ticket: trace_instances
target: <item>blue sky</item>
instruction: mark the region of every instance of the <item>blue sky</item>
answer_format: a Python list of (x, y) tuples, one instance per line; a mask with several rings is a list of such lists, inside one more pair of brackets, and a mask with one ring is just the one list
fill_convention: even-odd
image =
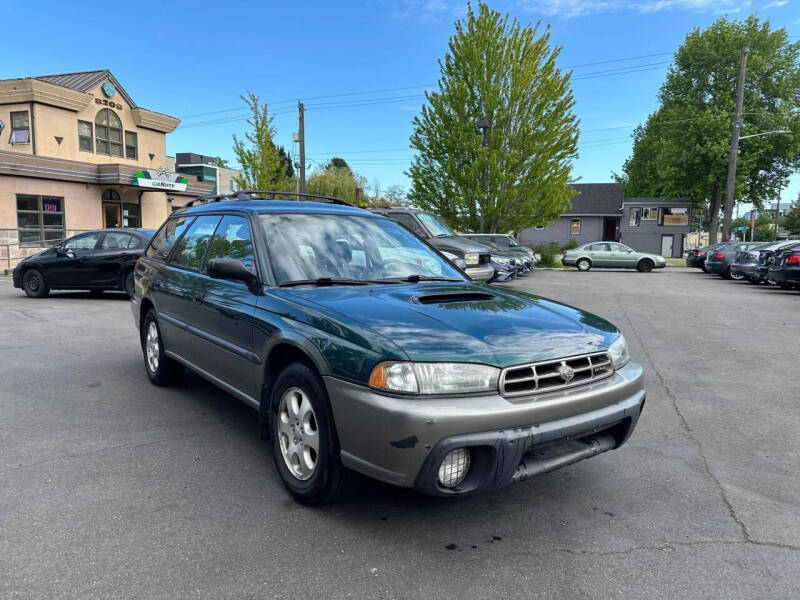
[[(85, 3), (0, 0), (2, 13), (14, 16), (14, 31), (26, 32), (26, 42), (8, 31), (0, 39), (0, 78), (110, 68), (138, 105), (184, 118), (181, 126), (168, 137), (168, 153), (191, 151), (233, 159), (231, 135), (246, 130), (240, 95), (251, 89), (273, 105), (278, 142), (288, 147), (297, 128), (296, 100), (305, 101), (307, 152), (311, 166), (335, 155), (344, 157), (356, 171), (386, 187), (393, 184), (409, 185), (404, 173), (412, 152), (407, 148), (412, 119), (422, 102), (422, 92), (438, 80), (438, 59), (445, 54), (454, 19), (463, 13), (467, 3), (448, 0), (397, 0), (318, 2), (189, 2)], [(631, 151), (630, 131), (656, 107), (656, 95), (672, 53), (692, 28), (706, 26), (723, 13), (734, 18), (754, 12), (800, 37), (800, 11), (795, 0), (519, 0), (489, 3), (491, 7), (509, 13), (523, 21), (550, 24), (553, 43), (562, 46), (561, 66), (574, 68), (574, 89), (581, 126), (580, 152), (573, 174), (585, 182), (608, 181)], [(800, 177), (795, 176), (783, 196), (784, 202), (798, 197)], [(596, 64), (630, 57), (637, 59)], [(607, 73), (622, 68), (629, 72)]]

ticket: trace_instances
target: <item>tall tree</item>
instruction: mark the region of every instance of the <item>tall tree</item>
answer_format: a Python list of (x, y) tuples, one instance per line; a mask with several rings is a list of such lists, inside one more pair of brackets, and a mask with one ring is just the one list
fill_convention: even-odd
[(796, 117), (800, 104), (800, 42), (790, 44), (785, 29), (771, 30), (769, 23), (752, 15), (743, 21), (730, 21), (722, 17), (705, 30), (694, 29), (677, 51), (659, 95), (660, 106), (634, 134), (633, 152), (617, 179), (625, 182), (627, 196), (690, 197), (696, 205), (709, 205), (711, 243), (716, 240), (720, 198), (724, 195), (738, 72), (742, 48), (750, 45), (744, 99), (742, 136), (777, 130), (790, 130), (790, 134), (765, 136), (741, 140), (735, 194), (737, 202), (753, 203), (761, 209), (764, 198), (775, 197), (791, 172), (800, 166), (800, 123)]
[(291, 168), (291, 162), (286, 153), (277, 147), (273, 140), (276, 130), (273, 124), (273, 117), (269, 114), (267, 104), (261, 104), (257, 95), (251, 92), (241, 98), (252, 112), (247, 122), (251, 130), (245, 133), (245, 139), (241, 140), (234, 133), (233, 140), (234, 144), (233, 149), (241, 169), (241, 175), (235, 179), (241, 189), (289, 189), (294, 187), (286, 167), (286, 162)]
[(800, 194), (798, 199), (786, 213), (781, 223), (782, 227), (794, 235), (800, 234)]
[[(408, 173), (412, 180), (409, 199), (421, 207), (439, 213), (457, 229), (484, 232), (517, 230), (534, 225), (543, 225), (560, 215), (568, 204), (573, 192), (568, 186), (572, 159), (576, 156), (578, 131), (569, 73), (562, 73), (555, 64), (561, 48), (551, 46), (549, 30), (540, 33), (539, 26), (525, 26), (479, 2), (476, 10), (468, 4), (466, 16), (455, 23), (455, 33), (449, 40), (449, 50), (439, 63), (441, 74), (436, 91), (426, 93), (427, 103), (415, 119), (411, 145), (416, 151)], [(485, 144), (476, 124), (478, 120), (486, 120)]]
[(218, 167), (221, 168), (230, 168), (228, 160), (217, 156), (218, 157), (213, 157), (212, 162), (213, 165)]
[(354, 204), (365, 204), (365, 198), (357, 196), (356, 191), (357, 187), (363, 190), (366, 184), (366, 179), (353, 173), (349, 168), (337, 167), (327, 164), (315, 170), (308, 179), (306, 185), (306, 193), (336, 197)]
[(346, 169), (351, 170), (347, 162), (343, 158), (335, 157), (330, 160), (328, 164), (328, 168), (342, 168)]

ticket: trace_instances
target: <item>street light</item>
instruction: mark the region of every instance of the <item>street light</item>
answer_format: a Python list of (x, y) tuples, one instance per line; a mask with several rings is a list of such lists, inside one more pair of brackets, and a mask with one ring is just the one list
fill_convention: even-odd
[(484, 118), (475, 120), (475, 127), (481, 131), (483, 137), (482, 144), (484, 147), (488, 146), (488, 131), (490, 124), (488, 120)]
[(792, 133), (788, 130), (775, 130), (773, 131), (747, 135), (739, 137), (739, 141), (750, 138), (765, 136), (773, 135), (777, 134)]

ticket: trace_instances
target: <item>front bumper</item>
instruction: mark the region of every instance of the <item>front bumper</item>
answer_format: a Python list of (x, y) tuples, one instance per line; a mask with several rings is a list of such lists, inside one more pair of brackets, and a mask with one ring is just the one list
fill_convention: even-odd
[(476, 281), (488, 281), (495, 275), (495, 269), (489, 264), (476, 266), (469, 267), (465, 269), (466, 274), (472, 279)]
[(20, 274), (21, 270), (18, 265), (12, 272), (12, 282), (14, 288), (21, 288), (21, 278)]
[[(563, 454), (547, 464), (553, 467), (542, 469), (537, 454), (551, 452), (557, 446), (581, 440), (584, 446), (591, 446), (585, 439), (607, 433), (613, 438), (613, 443), (602, 445), (602, 451), (618, 447), (627, 439), (635, 426), (645, 399), (641, 365), (630, 363), (609, 378), (584, 386), (552, 393), (508, 399), (498, 394), (455, 398), (434, 397), (430, 398), (379, 395), (367, 387), (325, 376), (341, 448), (341, 458), (344, 465), (363, 474), (398, 486), (411, 487), (432, 495), (459, 495), (496, 489), (535, 474), (570, 464), (577, 460), (565, 460)], [(467, 478), (456, 489), (439, 487), (435, 476), (444, 455), (452, 449), (466, 446), (473, 453), (473, 465)], [(570, 455), (585, 458), (594, 454), (590, 451)]]

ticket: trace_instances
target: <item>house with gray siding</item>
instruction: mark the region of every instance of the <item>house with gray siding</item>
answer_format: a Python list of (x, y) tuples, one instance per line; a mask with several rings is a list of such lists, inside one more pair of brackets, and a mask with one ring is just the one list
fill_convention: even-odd
[(686, 236), (690, 232), (691, 214), (691, 203), (688, 199), (624, 198), (623, 185), (615, 183), (588, 183), (570, 185), (577, 194), (572, 198), (570, 208), (553, 222), (545, 226), (525, 229), (517, 235), (521, 243), (531, 246), (555, 243), (565, 247), (572, 239), (576, 245), (599, 241), (619, 241), (638, 251), (654, 253), (669, 257), (682, 257)]
[(619, 241), (639, 251), (657, 254), (667, 257), (682, 257), (686, 236), (690, 230), (692, 204), (689, 199), (683, 198), (668, 200), (649, 198), (626, 198), (623, 202)]
[(526, 245), (535, 246), (550, 243), (565, 245), (572, 239), (579, 245), (596, 241), (618, 241), (620, 222), (622, 214), (623, 194), (623, 185), (615, 183), (589, 183), (570, 185), (577, 194), (572, 198), (570, 208), (553, 222), (545, 226), (525, 229), (519, 233), (519, 241)]

